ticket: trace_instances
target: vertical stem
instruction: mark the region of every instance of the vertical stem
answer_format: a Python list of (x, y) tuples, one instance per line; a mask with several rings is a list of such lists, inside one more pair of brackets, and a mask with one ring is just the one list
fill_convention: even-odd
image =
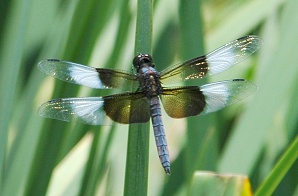
[[(142, 124), (134, 124), (130, 125), (129, 130), (128, 144), (127, 155), (126, 167), (125, 182), (124, 195), (147, 195), (148, 177), (148, 171), (149, 149), (149, 123)], [(151, 53), (152, 27), (152, 0), (138, 0), (137, 13), (136, 35), (135, 44), (135, 54), (142, 53)]]

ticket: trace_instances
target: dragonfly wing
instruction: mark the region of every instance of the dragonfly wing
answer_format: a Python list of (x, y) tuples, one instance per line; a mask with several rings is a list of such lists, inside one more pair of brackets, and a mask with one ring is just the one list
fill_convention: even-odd
[(101, 97), (73, 98), (57, 99), (49, 101), (40, 106), (38, 110), (39, 115), (46, 118), (51, 118), (69, 122), (73, 120), (76, 120), (83, 123), (93, 125), (112, 125), (114, 122), (123, 124), (136, 123), (142, 123), (147, 122), (150, 118), (149, 102), (143, 93), (123, 93), (123, 94)]
[(86, 98), (69, 98), (57, 99), (49, 101), (40, 106), (38, 110), (39, 115), (46, 118), (50, 118), (69, 122), (75, 120), (86, 124), (97, 125), (112, 125), (113, 122), (106, 114), (103, 107), (104, 105), (104, 99), (101, 97), (90, 97)]
[(170, 88), (164, 88), (161, 97), (162, 102), (166, 112), (170, 117), (177, 118), (182, 118), (190, 116), (194, 116), (200, 114), (204, 114), (217, 111), (229, 105), (241, 100), (246, 97), (254, 93), (257, 89), (256, 85), (251, 82), (247, 81), (243, 79), (235, 79), (233, 80), (228, 80), (209, 84), (201, 86), (194, 86)]
[(261, 47), (262, 41), (259, 37), (255, 36), (245, 36), (229, 43), (213, 51), (208, 54), (177, 64), (167, 68), (161, 72), (161, 80), (163, 84), (168, 84), (175, 83), (192, 79), (199, 79), (204, 77), (208, 75), (214, 75), (222, 72), (226, 70), (236, 64), (242, 61), (248, 57)]
[(206, 57), (208, 64), (210, 68), (208, 74), (209, 75), (214, 75), (222, 72), (226, 70), (236, 64), (243, 61), (260, 48), (262, 44), (262, 39), (257, 36), (246, 36), (241, 38), (240, 38), (229, 43), (213, 51), (206, 55)]
[(106, 69), (96, 68), (66, 61), (59, 60), (55, 59), (47, 59), (39, 62), (38, 67), (42, 72), (61, 80), (64, 81), (89, 87), (98, 89), (117, 88), (126, 88), (130, 87), (134, 83), (138, 83), (137, 76), (124, 71), (118, 70)]

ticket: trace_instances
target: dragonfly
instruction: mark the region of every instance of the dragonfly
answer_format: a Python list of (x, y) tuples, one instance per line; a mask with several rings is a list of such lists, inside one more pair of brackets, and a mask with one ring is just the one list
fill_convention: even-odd
[[(220, 73), (245, 59), (259, 49), (262, 43), (262, 39), (254, 35), (248, 35), (232, 41), (205, 55), (194, 58), (171, 66), (159, 72), (155, 68), (155, 64), (152, 58), (149, 54), (139, 54), (133, 58), (133, 65), (136, 71), (134, 73), (122, 70), (100, 68), (96, 68), (66, 61), (55, 59), (46, 59), (38, 63), (38, 67), (40, 71), (63, 81), (97, 89), (119, 89), (124, 90), (129, 87), (131, 91), (125, 91), (122, 93), (99, 97), (67, 98), (62, 98), (51, 100), (41, 105), (38, 110), (40, 116), (69, 122), (73, 120), (92, 125), (107, 125), (120, 124), (143, 123), (147, 122), (151, 119), (158, 155), (162, 166), (167, 174), (170, 174), (170, 160), (165, 131), (162, 119), (161, 102), (166, 112), (171, 118), (183, 118), (217, 111), (229, 105), (239, 101), (252, 94), (256, 91), (257, 86), (253, 83), (244, 79), (238, 79), (226, 80), (198, 86), (180, 86), (174, 87), (169, 85), (190, 80), (194, 80)], [(131, 90), (131, 86), (136, 86), (136, 89)]]

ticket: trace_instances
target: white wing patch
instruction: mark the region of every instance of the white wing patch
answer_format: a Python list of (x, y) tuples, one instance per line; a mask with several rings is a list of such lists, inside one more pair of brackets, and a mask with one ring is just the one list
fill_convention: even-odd
[(95, 68), (75, 63), (64, 61), (57, 60), (53, 59), (47, 59), (49, 60), (44, 60), (39, 63), (38, 67), (42, 72), (61, 80), (76, 84), (85, 85), (83, 86), (99, 89), (106, 88), (101, 81), (98, 73)]
[(228, 80), (209, 84), (201, 86), (201, 90), (205, 97), (206, 105), (202, 114), (204, 114), (217, 111), (227, 106), (239, 101), (252, 94), (257, 90), (257, 88), (255, 84), (251, 82), (247, 81), (243, 79), (235, 79), (233, 80)]
[[(70, 80), (72, 80), (76, 81), (74, 83), (83, 85), (88, 87), (100, 89), (104, 88), (104, 86), (101, 81), (99, 77), (99, 75), (95, 68), (90, 67), (86, 66), (69, 66), (68, 68), (70, 75)], [(70, 82), (72, 81), (68, 81)]]

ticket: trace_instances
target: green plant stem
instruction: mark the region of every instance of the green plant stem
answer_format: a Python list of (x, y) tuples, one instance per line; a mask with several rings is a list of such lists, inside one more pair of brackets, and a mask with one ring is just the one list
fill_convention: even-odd
[[(147, 195), (148, 177), (148, 169), (149, 147), (149, 123), (142, 124), (134, 124), (129, 126), (129, 132), (128, 143), (127, 156), (126, 169), (125, 180), (124, 195)], [(152, 27), (152, 0), (138, 0), (137, 14), (136, 35), (135, 44), (135, 53), (151, 53)]]

